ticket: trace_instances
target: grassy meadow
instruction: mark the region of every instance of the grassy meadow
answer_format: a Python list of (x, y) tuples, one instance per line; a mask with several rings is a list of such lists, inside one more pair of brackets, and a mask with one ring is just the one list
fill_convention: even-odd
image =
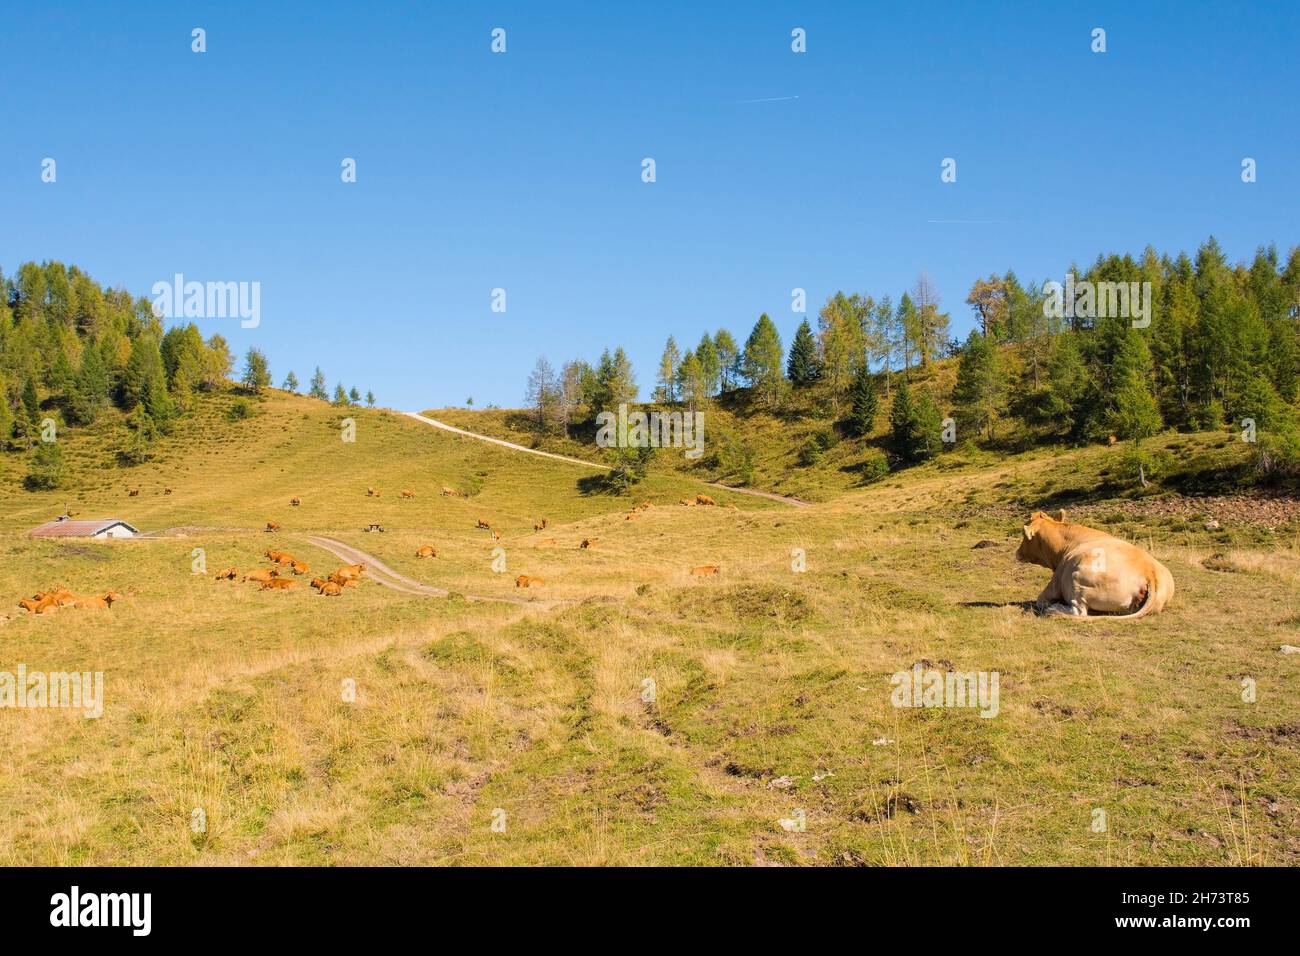
[[(1224, 499), (1143, 498), (1116, 471), (1117, 448), (1045, 449), (997, 457), (962, 452), (862, 485), (846, 448), (800, 474), (778, 420), (754, 425), (758, 487), (807, 497), (809, 508), (713, 489), (719, 507), (678, 505), (720, 474), (664, 462), (628, 498), (584, 492), (580, 479), (599, 472), (450, 435), (388, 411), (347, 409), (272, 391), (241, 421), (229, 395), (205, 404), (140, 467), (118, 468), (112, 420), (65, 437), (66, 492), (25, 492), (16, 456), (0, 456), (0, 670), (103, 670), (106, 708), (99, 720), (62, 710), (0, 710), (0, 864), (687, 864), (691, 865), (1286, 864), (1300, 863), (1300, 656), (1279, 651), (1300, 642), (1300, 525), (1295, 508)], [(1146, 546), (1173, 571), (1179, 591), (1168, 611), (1135, 623), (1040, 619), (1025, 611), (1049, 575), (1012, 557), (1028, 510), (1052, 506)], [(366, 551), (407, 577), (453, 591), (447, 599), (401, 593), (367, 580), (339, 598), (319, 598), (305, 583), (284, 594), (212, 578), (221, 567), (256, 568), (271, 544), (325, 572), (343, 563), (305, 540), (318, 533)], [(920, 663), (927, 669), (999, 672), (999, 713), (892, 707), (890, 676)], [(1227, 432), (1161, 437), (1178, 465), (1167, 485), (1193, 491), (1197, 475), (1232, 472), (1243, 456)], [(121, 542), (35, 541), (24, 532), (66, 508), (81, 518), (122, 518), (154, 536)], [(26, 616), (17, 598), (60, 583), (81, 594), (115, 587), (127, 597), (111, 609)], [(528, 442), (509, 413), (431, 412), (451, 424)], [(522, 572), (547, 582), (521, 593), (512, 580)], [(356, 442), (340, 440), (342, 418), (356, 419)], [(474, 526), (480, 516), (502, 532), (499, 543)], [(690, 567), (720, 565), (717, 577), (693, 578)], [(625, 512), (644, 499), (656, 505), (629, 522)], [(423, 543), (437, 547), (437, 559), (414, 558)], [(472, 599), (524, 596), (522, 605)], [(499, 545), (508, 570), (491, 567)]]

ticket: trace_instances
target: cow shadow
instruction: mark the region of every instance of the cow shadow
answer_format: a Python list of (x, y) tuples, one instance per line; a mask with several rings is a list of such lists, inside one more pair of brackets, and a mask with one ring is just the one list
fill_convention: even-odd
[(1028, 601), (1009, 601), (1005, 602), (985, 601), (970, 601), (958, 602), (958, 606), (972, 608), (994, 608), (1015, 607), (1027, 613), (1036, 613), (1036, 601), (1030, 600)]

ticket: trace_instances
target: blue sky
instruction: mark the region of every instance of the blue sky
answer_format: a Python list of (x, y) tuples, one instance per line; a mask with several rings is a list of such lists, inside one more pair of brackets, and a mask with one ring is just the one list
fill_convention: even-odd
[[(0, 267), (55, 257), (141, 295), (179, 271), (189, 279), (262, 283), (262, 326), (244, 331), (233, 319), (201, 320), (203, 333), (222, 332), (237, 350), (263, 348), (278, 382), (289, 369), (375, 390), (379, 403), (409, 410), (465, 402), (518, 405), (536, 356), (595, 359), (607, 344), (627, 347), (646, 396), (667, 334), (688, 346), (722, 325), (742, 340), (761, 311), (772, 315), (787, 345), (801, 317), (790, 311), (790, 289), (807, 289), (810, 316), (835, 289), (897, 296), (928, 271), (960, 335), (973, 324), (964, 297), (974, 277), (1013, 267), (1022, 279), (1053, 278), (1102, 251), (1191, 250), (1212, 232), (1233, 260), (1250, 256), (1259, 243), (1299, 243), (1300, 128), (1296, 122), (1300, 9), (1296, 4), (1090, 4), (1081, 12), (1059, 4), (671, 3), (172, 4), (4, 3), (0, 81), (8, 119), (0, 160)], [(1242, 184), (1239, 165), (1247, 155), (1258, 162), (1258, 182)], [(940, 183), (942, 158), (957, 159), (957, 183)], [(357, 183), (340, 182), (342, 158), (357, 159)], [(507, 54), (489, 51), (494, 27), (507, 30)], [(190, 52), (192, 28), (207, 30), (207, 53)], [(1090, 52), (1092, 28), (1107, 30), (1107, 53)], [(41, 160), (57, 159), (57, 183), (41, 183)], [(807, 53), (790, 51), (792, 28), (807, 30)], [(641, 182), (641, 159), (656, 159), (657, 183)], [(490, 311), (494, 287), (507, 289), (507, 313)]]

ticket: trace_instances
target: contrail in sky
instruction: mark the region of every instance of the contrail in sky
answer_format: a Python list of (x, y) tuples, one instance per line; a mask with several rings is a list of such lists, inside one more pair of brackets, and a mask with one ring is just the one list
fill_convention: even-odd
[(800, 98), (796, 95), (792, 96), (786, 96), (765, 98), (736, 101), (740, 104), (760, 103), (793, 100)]

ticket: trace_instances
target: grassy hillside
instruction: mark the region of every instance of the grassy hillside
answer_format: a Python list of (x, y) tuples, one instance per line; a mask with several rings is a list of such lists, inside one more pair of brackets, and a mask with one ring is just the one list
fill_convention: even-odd
[[(807, 509), (719, 491), (720, 508), (678, 506), (699, 484), (673, 469), (656, 470), (630, 499), (581, 493), (582, 468), (455, 437), (389, 412), (347, 410), (272, 391), (246, 422), (227, 419), (225, 396), (160, 444), (157, 460), (131, 470), (115, 467), (113, 421), (65, 436), (69, 492), (23, 492), (20, 465), (0, 455), (0, 593), (10, 595), (0, 629), (0, 668), (104, 670), (106, 706), (98, 721), (64, 711), (0, 710), (8, 746), (0, 751), (0, 863), (290, 864), (294, 863), (1227, 864), (1300, 862), (1296, 682), (1300, 656), (1279, 653), (1281, 643), (1300, 644), (1300, 533), (1294, 501), (1142, 499), (1115, 475), (1116, 448), (1040, 451), (999, 459), (962, 451), (860, 488), (829, 458), (804, 479), (825, 501)], [(1025, 611), (1048, 574), (1012, 559), (1026, 510), (1059, 504), (1153, 549), (1179, 582), (1172, 608), (1140, 623), (1040, 620)], [(410, 577), (456, 591), (450, 599), (401, 594), (371, 581), (335, 600), (211, 580), (219, 566), (252, 567), (270, 542), (323, 569), (341, 563), (305, 541), (314, 532), (360, 547)], [(913, 666), (1000, 672), (1000, 713), (891, 707), (889, 675)], [(111, 543), (32, 541), (21, 534), (67, 501), (80, 517), (121, 517), (160, 537)], [(79, 592), (118, 586), (129, 598), (106, 613), (71, 609), (33, 619), (12, 606), (18, 596), (60, 582)], [(1169, 437), (1170, 453), (1202, 475), (1239, 460), (1228, 435)], [(794, 483), (789, 435), (764, 423), (766, 477)], [(471, 602), (458, 595), (515, 595), (515, 572), (546, 579), (524, 605)], [(493, 541), (473, 524), (480, 515), (501, 529), (508, 573), (491, 570)], [(356, 444), (339, 441), (343, 414), (357, 419)], [(193, 549), (204, 548), (209, 574), (192, 575)], [(716, 579), (689, 575), (701, 563), (722, 567)], [(630, 500), (657, 506), (627, 522)], [(1245, 677), (1258, 683), (1254, 703), (1241, 699)], [(452, 422), (488, 430), (488, 414)], [(421, 543), (438, 547), (438, 559), (416, 560)], [(1107, 830), (1092, 830), (1095, 809), (1107, 810)], [(195, 808), (207, 814), (203, 833), (190, 827)], [(355, 681), (356, 701), (342, 700), (343, 681)], [(445, 484), (471, 497), (440, 497)]]

